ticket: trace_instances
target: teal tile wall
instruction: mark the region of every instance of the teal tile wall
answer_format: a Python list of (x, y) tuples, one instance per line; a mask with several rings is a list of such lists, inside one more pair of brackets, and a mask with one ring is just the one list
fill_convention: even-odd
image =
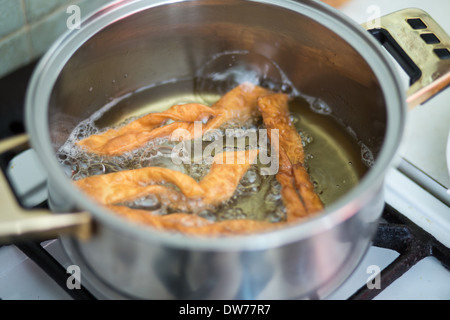
[(76, 4), (80, 7), (82, 18), (98, 8), (112, 1), (113, 0), (0, 0), (0, 78), (12, 72), (18, 68), (42, 56), (52, 43), (63, 33), (68, 30), (66, 22), (69, 17), (67, 10), (68, 6)]
[(22, 2), (18, 0), (0, 0), (0, 39), (15, 31), (19, 29), (25, 25), (25, 16), (23, 10)]

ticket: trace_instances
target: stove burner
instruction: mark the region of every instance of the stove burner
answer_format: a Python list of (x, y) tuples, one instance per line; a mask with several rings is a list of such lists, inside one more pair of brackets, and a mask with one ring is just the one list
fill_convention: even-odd
[[(373, 246), (397, 251), (399, 255), (391, 264), (381, 271), (381, 289), (369, 289), (367, 285), (364, 285), (347, 299), (352, 300), (372, 300), (397, 279), (399, 278), (418, 262), (427, 257), (433, 256), (441, 262), (443, 266), (450, 270), (450, 249), (446, 247), (439, 242), (432, 236), (406, 218), (393, 208), (386, 204), (380, 224), (373, 240)], [(40, 243), (30, 241), (16, 244), (16, 246), (40, 267), (65, 291), (74, 299), (79, 300), (85, 300), (96, 299), (96, 297), (85, 288), (78, 290), (72, 290), (68, 289), (66, 284), (67, 278), (67, 273), (64, 267), (45, 250)]]
[(399, 256), (381, 272), (381, 289), (370, 289), (365, 284), (348, 299), (353, 300), (370, 300), (374, 298), (418, 262), (427, 257), (433, 256), (440, 261), (444, 267), (450, 270), (450, 249), (446, 247), (429, 234), (402, 215), (397, 210), (386, 204), (382, 217), (384, 221), (380, 223), (373, 241), (373, 245), (377, 247), (394, 250), (399, 253)]

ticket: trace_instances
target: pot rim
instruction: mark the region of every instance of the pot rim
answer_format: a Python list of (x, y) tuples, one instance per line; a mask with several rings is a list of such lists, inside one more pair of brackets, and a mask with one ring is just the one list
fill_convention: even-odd
[(406, 99), (401, 80), (392, 61), (382, 50), (380, 45), (366, 30), (339, 11), (321, 2), (281, 0), (250, 0), (251, 2), (279, 6), (307, 16), (328, 28), (350, 44), (364, 59), (372, 69), (382, 89), (387, 109), (387, 125), (385, 139), (377, 160), (357, 186), (351, 190), (339, 200), (327, 207), (323, 213), (304, 222), (277, 230), (257, 234), (217, 238), (208, 237), (204, 238), (163, 232), (129, 222), (113, 214), (81, 192), (71, 181), (57, 161), (49, 135), (49, 131), (41, 128), (49, 128), (47, 115), (51, 92), (61, 70), (72, 55), (84, 42), (102, 29), (119, 20), (140, 11), (163, 5), (168, 5), (185, 1), (125, 0), (111, 3), (84, 20), (80, 29), (69, 30), (58, 39), (40, 60), (33, 74), (27, 90), (25, 103), (26, 127), (30, 137), (30, 144), (36, 151), (56, 188), (85, 210), (91, 213), (94, 219), (114, 229), (127, 233), (146, 241), (157, 242), (180, 248), (202, 250), (254, 250), (272, 248), (298, 241), (332, 228), (356, 214), (381, 188), (386, 174), (396, 156), (403, 134), (407, 110)]

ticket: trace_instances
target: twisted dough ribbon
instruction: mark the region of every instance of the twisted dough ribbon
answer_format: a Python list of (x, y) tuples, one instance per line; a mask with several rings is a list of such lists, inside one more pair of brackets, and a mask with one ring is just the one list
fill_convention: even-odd
[[(217, 102), (211, 107), (200, 104), (194, 103), (173, 106), (164, 112), (158, 113), (151, 113), (131, 122), (124, 126), (117, 129), (111, 129), (99, 134), (92, 135), (78, 142), (77, 145), (89, 152), (101, 155), (115, 156), (131, 151), (143, 146), (150, 141), (157, 139), (168, 139), (175, 130), (183, 129), (191, 139), (200, 138), (194, 134), (202, 136), (206, 131), (219, 128), (225, 124), (230, 122), (239, 123), (244, 123), (253, 117), (257, 112), (257, 98), (270, 92), (266, 89), (247, 82), (236, 87), (227, 93)], [(199, 121), (205, 124), (200, 132), (195, 132), (194, 127), (194, 123)], [(175, 121), (169, 124), (164, 124), (169, 120)]]
[[(270, 132), (268, 135), (273, 147), (278, 150), (279, 158), (279, 170), (276, 177), (282, 187), (281, 192), (283, 200), (287, 210), (287, 221), (289, 222), (309, 216), (323, 210), (323, 205), (314, 188), (304, 164), (305, 157), (301, 137), (290, 120), (288, 106), (288, 95), (279, 93), (263, 96), (258, 99), (258, 108), (262, 115), (266, 129)], [(272, 141), (274, 137), (271, 133), (273, 129), (277, 129), (279, 133), (279, 144)]]
[[(191, 211), (219, 205), (232, 197), (239, 182), (250, 166), (255, 161), (259, 150), (249, 150), (247, 151), (231, 151), (222, 153), (215, 156), (209, 173), (199, 182), (184, 174), (171, 169), (152, 167), (117, 172), (89, 177), (75, 181), (76, 185), (99, 202), (105, 205), (111, 210), (135, 222), (140, 222), (155, 228), (181, 232), (186, 234), (197, 235), (219, 236), (234, 234), (246, 234), (276, 228), (275, 224), (265, 221), (254, 221), (245, 219), (213, 222), (194, 214), (181, 212), (164, 215), (155, 215), (148, 211), (130, 208), (119, 204), (126, 201), (132, 201), (148, 194), (154, 194), (159, 196), (160, 201), (171, 208)], [(180, 191), (175, 190), (166, 184), (174, 184)]]
[[(76, 185), (99, 202), (118, 214), (140, 223), (150, 225), (157, 229), (170, 230), (192, 235), (217, 236), (236, 234), (246, 234), (273, 229), (304, 218), (323, 209), (323, 205), (315, 192), (304, 164), (304, 154), (301, 137), (289, 119), (288, 96), (284, 94), (275, 94), (263, 88), (247, 83), (243, 83), (225, 94), (217, 103), (210, 107), (199, 104), (176, 105), (161, 113), (151, 113), (118, 129), (111, 129), (99, 135), (93, 135), (77, 143), (90, 152), (106, 155), (119, 155), (143, 146), (153, 139), (169, 137), (176, 129), (182, 128), (192, 133), (191, 138), (195, 138), (192, 125), (196, 121), (207, 122), (200, 134), (230, 123), (242, 123), (261, 114), (265, 125), (269, 131), (276, 129), (280, 132), (279, 143), (275, 143), (271, 134), (268, 136), (279, 155), (279, 170), (276, 177), (282, 187), (281, 194), (287, 210), (287, 222), (272, 223), (265, 221), (254, 221), (245, 219), (213, 222), (192, 213), (207, 208), (213, 208), (225, 202), (232, 197), (240, 181), (258, 155), (258, 150), (226, 152), (216, 155), (209, 172), (199, 183), (189, 176), (177, 171), (158, 167), (150, 167), (89, 177), (74, 182)], [(122, 203), (135, 200), (149, 194), (157, 195), (160, 201), (176, 212), (165, 215), (156, 215), (148, 211), (129, 208)], [(164, 124), (168, 120), (175, 121), (169, 124)]]
[[(196, 207), (214, 207), (231, 198), (240, 181), (252, 163), (256, 161), (259, 150), (249, 150), (245, 151), (230, 151), (221, 153), (215, 156), (209, 172), (199, 183), (191, 177), (178, 171), (166, 168), (156, 167), (148, 167), (91, 176), (73, 182), (81, 189), (102, 204), (113, 205), (135, 200), (149, 194), (164, 196), (168, 206), (179, 209), (181, 202), (196, 202)], [(196, 209), (192, 204), (190, 210)]]

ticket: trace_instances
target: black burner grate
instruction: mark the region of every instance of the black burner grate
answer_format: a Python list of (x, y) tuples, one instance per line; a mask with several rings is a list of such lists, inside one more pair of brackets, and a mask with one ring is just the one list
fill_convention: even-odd
[(380, 289), (370, 289), (365, 284), (348, 299), (354, 300), (371, 300), (404, 274), (418, 262), (427, 257), (434, 257), (440, 261), (446, 268), (450, 270), (450, 249), (446, 247), (438, 241), (431, 235), (416, 225), (389, 205), (386, 205), (383, 214), (383, 221), (379, 226), (373, 241), (373, 245), (377, 247), (394, 250), (399, 253), (399, 256), (381, 272), (381, 285)]
[[(377, 247), (394, 250), (398, 252), (399, 256), (381, 272), (382, 283), (380, 289), (370, 289), (365, 285), (355, 292), (348, 300), (370, 300), (374, 298), (418, 262), (427, 257), (433, 256), (439, 260), (446, 268), (450, 270), (450, 249), (438, 242), (435, 238), (413, 223), (390, 206), (386, 204), (383, 214), (383, 221), (379, 226), (373, 241), (373, 245)], [(39, 266), (64, 290), (74, 299), (96, 299), (89, 291), (84, 288), (80, 290), (69, 290), (66, 285), (67, 275), (66, 271), (39, 243), (31, 242), (25, 242), (15, 245), (27, 255)]]

